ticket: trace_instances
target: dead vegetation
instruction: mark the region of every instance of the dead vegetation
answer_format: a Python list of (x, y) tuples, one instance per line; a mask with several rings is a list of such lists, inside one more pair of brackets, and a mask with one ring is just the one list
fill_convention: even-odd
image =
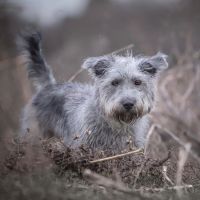
[[(6, 199), (11, 190), (11, 199), (18, 199), (22, 197), (26, 199), (31, 199), (35, 195), (39, 200), (48, 197), (51, 199), (59, 198), (64, 200), (66, 196), (72, 199), (86, 199), (90, 198), (103, 199), (119, 199), (123, 198), (148, 199), (176, 199), (198, 198), (200, 187), (200, 128), (199, 124), (200, 120), (200, 97), (199, 91), (200, 79), (199, 52), (192, 53), (189, 40), (186, 44), (186, 52), (182, 54), (175, 49), (175, 54), (178, 58), (175, 66), (171, 68), (161, 77), (159, 87), (159, 99), (157, 107), (151, 114), (152, 124), (148, 134), (147, 146), (144, 153), (139, 150), (135, 150), (117, 155), (110, 151), (106, 152), (99, 151), (95, 152), (85, 146), (75, 150), (65, 146), (61, 140), (56, 138), (51, 138), (47, 140), (39, 139), (31, 141), (23, 140), (9, 140), (8, 144), (10, 148), (7, 155), (1, 162), (1, 190), (0, 194)], [(79, 70), (69, 81), (73, 81), (80, 72)]]

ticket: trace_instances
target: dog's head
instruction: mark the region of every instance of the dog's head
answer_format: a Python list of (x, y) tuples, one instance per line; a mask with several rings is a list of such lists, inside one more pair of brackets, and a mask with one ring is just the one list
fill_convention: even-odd
[(83, 63), (83, 68), (87, 69), (94, 79), (98, 91), (100, 104), (106, 116), (115, 120), (121, 123), (134, 123), (135, 120), (150, 112), (153, 106), (155, 98), (156, 80), (159, 73), (168, 67), (168, 64), (166, 60), (167, 56), (161, 53), (157, 53), (156, 55), (149, 57), (135, 56), (137, 57), (129, 56), (119, 56), (115, 55), (89, 58)]

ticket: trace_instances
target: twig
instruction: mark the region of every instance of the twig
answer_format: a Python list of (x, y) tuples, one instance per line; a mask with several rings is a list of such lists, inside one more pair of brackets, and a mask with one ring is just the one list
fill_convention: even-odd
[(68, 82), (72, 82), (80, 73), (83, 73), (81, 72), (85, 70), (82, 68), (81, 68), (72, 76), (71, 76), (69, 80), (68, 81)]
[(134, 154), (139, 153), (143, 153), (143, 149), (139, 148), (139, 149), (125, 153), (116, 155), (114, 156), (106, 157), (104, 158), (91, 161), (88, 162), (91, 164), (92, 164), (96, 163), (110, 160), (124, 157), (125, 156)]
[(171, 156), (171, 152), (169, 150), (167, 156), (160, 160), (156, 163), (152, 164), (152, 166), (157, 167), (162, 166), (166, 161), (170, 159)]
[[(132, 44), (130, 44), (126, 46), (117, 50), (107, 54), (105, 55), (109, 55), (116, 54), (122, 51), (133, 48), (134, 45)], [(70, 78), (68, 81), (68, 82), (72, 82), (78, 75), (84, 71), (84, 69), (82, 68), (80, 69), (72, 76)]]
[(165, 179), (173, 186), (174, 184), (170, 178), (168, 177), (167, 172), (167, 166), (163, 166), (163, 168), (162, 173)]
[(106, 54), (107, 55), (117, 54), (122, 51), (133, 48), (135, 46), (132, 44), (130, 44), (126, 46), (117, 50), (110, 53)]
[(184, 185), (182, 186), (174, 186), (168, 187), (164, 188), (166, 187), (162, 188), (145, 188), (147, 187), (143, 188), (142, 188), (134, 190), (136, 193), (136, 191), (140, 191), (140, 193), (143, 189), (143, 191), (147, 191), (151, 192), (149, 191), (158, 192), (162, 192), (170, 190), (177, 190), (189, 188), (193, 188), (193, 185)]
[[(188, 158), (189, 153), (191, 149), (191, 144), (189, 143), (185, 145), (185, 149), (180, 149), (179, 154), (179, 159), (177, 169), (176, 180), (176, 184), (177, 186), (181, 186), (182, 184), (182, 177), (185, 164)], [(179, 189), (177, 191), (178, 196), (181, 197), (182, 195), (182, 191), (183, 190)]]

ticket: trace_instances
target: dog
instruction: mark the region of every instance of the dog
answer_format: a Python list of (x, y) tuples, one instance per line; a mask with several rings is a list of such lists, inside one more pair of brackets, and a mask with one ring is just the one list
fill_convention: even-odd
[(36, 93), (24, 109), (22, 119), (22, 133), (26, 134), (28, 129), (30, 132), (32, 125), (37, 126), (40, 134), (44, 137), (50, 137), (55, 136), (63, 139), (66, 145), (75, 148), (86, 145), (93, 149), (104, 150), (111, 149), (120, 152), (128, 148), (144, 148), (145, 144), (145, 140), (149, 127), (149, 115), (155, 103), (156, 97), (157, 80), (160, 73), (168, 67), (167, 56), (159, 52), (152, 56), (134, 56), (130, 55), (122, 56), (114, 54), (87, 58), (83, 63), (82, 67), (88, 71), (95, 83), (91, 84), (87, 84), (67, 82), (63, 83), (57, 83), (54, 77), (51, 69), (46, 62), (41, 49), (41, 36), (38, 32), (23, 36), (21, 42), (21, 53), (28, 60), (26, 64), (29, 78), (33, 83), (36, 89)]

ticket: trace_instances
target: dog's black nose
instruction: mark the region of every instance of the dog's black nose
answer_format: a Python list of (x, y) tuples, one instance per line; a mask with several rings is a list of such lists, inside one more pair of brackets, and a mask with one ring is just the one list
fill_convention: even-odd
[(130, 103), (124, 103), (123, 106), (126, 110), (130, 110), (133, 106), (135, 104), (128, 102)]
[(131, 98), (133, 99), (127, 98), (129, 99), (123, 99), (121, 102), (122, 105), (125, 110), (128, 111), (132, 109), (135, 105), (136, 103), (136, 99)]
[(123, 103), (123, 107), (128, 111), (129, 110), (131, 110), (134, 105), (134, 104), (130, 102), (125, 102), (127, 103)]

